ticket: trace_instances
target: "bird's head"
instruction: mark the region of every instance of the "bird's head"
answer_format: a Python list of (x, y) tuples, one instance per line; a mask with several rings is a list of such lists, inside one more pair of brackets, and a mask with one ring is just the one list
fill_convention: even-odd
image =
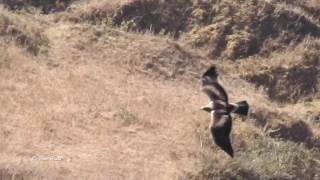
[(209, 113), (214, 110), (213, 109), (213, 108), (206, 106), (201, 107), (200, 109), (205, 111)]
[(201, 110), (203, 110), (209, 113), (213, 110), (212, 109), (208, 107), (202, 107)]
[(200, 109), (205, 111), (209, 113), (213, 111), (214, 110), (213, 106), (213, 102), (211, 100), (206, 106), (202, 106)]

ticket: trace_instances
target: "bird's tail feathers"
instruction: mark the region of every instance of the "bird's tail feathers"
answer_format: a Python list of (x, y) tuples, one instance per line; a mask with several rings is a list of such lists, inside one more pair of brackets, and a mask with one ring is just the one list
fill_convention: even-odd
[(235, 106), (233, 111), (232, 112), (237, 114), (247, 116), (249, 112), (249, 103), (248, 105), (247, 101), (241, 101), (234, 104), (234, 106)]

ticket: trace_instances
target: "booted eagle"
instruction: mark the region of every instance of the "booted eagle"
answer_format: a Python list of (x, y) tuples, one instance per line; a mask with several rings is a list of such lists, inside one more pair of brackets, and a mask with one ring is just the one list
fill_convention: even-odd
[(212, 134), (213, 139), (216, 145), (217, 145), (225, 152), (232, 157), (234, 153), (229, 136), (232, 128), (232, 122), (231, 113), (235, 113), (241, 115), (247, 115), (249, 110), (249, 106), (247, 102), (243, 101), (235, 103), (229, 103), (227, 93), (218, 81), (218, 74), (215, 66), (211, 66), (202, 76), (201, 80), (202, 84), (202, 91), (207, 94), (211, 101), (208, 105), (201, 108), (203, 110), (211, 114), (210, 130)]

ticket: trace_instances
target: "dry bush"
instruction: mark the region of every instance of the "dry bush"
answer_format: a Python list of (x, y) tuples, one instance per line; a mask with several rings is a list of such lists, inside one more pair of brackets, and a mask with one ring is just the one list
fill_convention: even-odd
[(26, 180), (30, 179), (31, 180), (33, 176), (34, 177), (36, 176), (32, 173), (34, 172), (18, 172), (15, 170), (14, 170), (7, 168), (3, 168), (5, 169), (0, 169), (0, 179), (3, 180)]
[(182, 33), (187, 33), (186, 40), (194, 47), (207, 49), (208, 56), (212, 58), (219, 57), (231, 59), (235, 59), (247, 57), (258, 53), (260, 54), (267, 55), (276, 50), (277, 51), (284, 49), (289, 45), (293, 45), (297, 44), (307, 36), (319, 37), (320, 26), (314, 22), (304, 14), (269, 3), (257, 0), (249, 1), (240, 1), (236, 2), (228, 0), (218, 1), (214, 0), (206, 1), (181, 0), (177, 1), (143, 0), (133, 0), (123, 4), (117, 3), (113, 1), (109, 2), (105, 1), (98, 3), (90, 3), (89, 7), (79, 10), (75, 15), (71, 15), (67, 19), (77, 22), (86, 21), (95, 24), (106, 23), (110, 25), (116, 26), (128, 31), (148, 31), (157, 34), (169, 34), (176, 38), (180, 37)]
[(179, 178), (182, 179), (199, 179), (203, 180), (220, 179), (250, 179), (254, 180), (259, 179), (316, 179), (320, 176), (316, 173), (320, 170), (320, 162), (318, 158), (320, 153), (317, 149), (306, 149), (304, 145), (301, 145), (291, 142), (280, 141), (259, 135), (259, 133), (254, 133), (255, 131), (250, 126), (244, 125), (240, 128), (238, 124), (236, 140), (239, 144), (235, 144), (236, 156), (233, 160), (227, 160), (212, 153), (206, 152), (202, 161), (202, 167), (200, 171), (196, 173), (187, 173)]
[(112, 18), (117, 11), (121, 6), (121, 1), (115, 1), (117, 0), (109, 1), (102, 1), (92, 0), (85, 6), (75, 5), (73, 8), (72, 13), (67, 13), (59, 15), (56, 16), (56, 21), (63, 20), (69, 21), (77, 23), (84, 22), (86, 22), (97, 25), (104, 24), (112, 25)]
[[(213, 144), (212, 138), (207, 126), (209, 117), (201, 116), (197, 116), (195, 126), (195, 133), (202, 149), (202, 156), (201, 170), (196, 173), (186, 173), (179, 178), (182, 179), (201, 179), (203, 180), (216, 179), (300, 179), (304, 178), (309, 179), (318, 178), (317, 172), (320, 170), (320, 159), (314, 158), (320, 155), (318, 138), (314, 137), (311, 128), (307, 123), (296, 119), (296, 116), (301, 112), (296, 112), (292, 115), (282, 112), (280, 108), (276, 106), (272, 106), (268, 109), (262, 108), (256, 103), (252, 104), (255, 112), (244, 122), (240, 122), (240, 119), (235, 115), (233, 119), (233, 132), (231, 136), (233, 140), (233, 144), (235, 151), (235, 158), (231, 160), (225, 157), (223, 152)], [(264, 127), (265, 132), (261, 131)]]
[[(236, 152), (236, 158), (232, 160), (227, 159), (224, 153), (214, 145), (208, 127), (209, 116), (205, 113), (197, 113), (197, 107), (206, 97), (200, 95), (198, 84), (199, 76), (211, 61), (201, 56), (202, 51), (196, 52), (178, 42), (159, 36), (153, 36), (147, 33), (135, 33), (125, 32), (106, 26), (94, 26), (82, 23), (83, 20), (97, 24), (110, 22), (128, 30), (159, 32), (152, 27), (166, 28), (159, 31), (177, 36), (194, 28), (192, 32), (203, 37), (198, 45), (203, 47), (208, 46), (213, 54), (233, 58), (240, 58), (262, 51), (266, 54), (282, 46), (301, 41), (308, 32), (313, 36), (312, 25), (304, 22), (303, 17), (297, 19), (297, 25), (293, 24), (296, 14), (287, 14), (269, 4), (253, 4), (259, 1), (221, 2), (215, 1), (184, 3), (190, 1), (133, 1), (123, 6), (110, 0), (85, 7), (78, 12), (81, 16), (72, 19), (80, 24), (66, 22), (52, 23), (50, 15), (42, 17), (51, 27), (39, 26), (26, 15), (2, 12), (1, 29), (1, 40), (13, 40), (23, 47), (31, 47), (31, 52), (38, 52), (48, 42), (42, 32), (44, 28), (51, 43), (49, 56), (39, 63), (22, 54), (15, 53), (18, 48), (11, 50), (11, 56), (9, 60), (5, 53), (0, 53), (0, 68), (9, 67), (2, 73), (5, 96), (2, 101), (8, 104), (2, 108), (3, 116), (8, 115), (8, 120), (4, 119), (3, 138), (4, 156), (10, 153), (19, 155), (7, 159), (29, 158), (29, 154), (33, 155), (36, 151), (65, 153), (69, 161), (59, 162), (57, 166), (65, 174), (48, 169), (41, 170), (42, 164), (35, 162), (35, 167), (45, 175), (42, 179), (54, 173), (61, 174), (58, 179), (89, 177), (93, 178), (108, 177), (116, 179), (124, 176), (170, 179), (188, 170), (180, 179), (285, 179), (319, 179), (320, 163), (319, 140), (315, 126), (303, 119), (306, 109), (297, 111), (291, 103), (282, 108), (267, 98), (262, 91), (256, 91), (253, 86), (238, 77), (246, 79), (255, 75), (270, 73), (279, 68), (289, 73), (287, 81), (291, 85), (273, 79), (276, 83), (275, 93), (285, 92), (284, 85), (294, 89), (298, 83), (306, 85), (304, 93), (298, 94), (288, 91), (299, 100), (313, 96), (317, 93), (307, 89), (318, 84), (318, 80), (305, 82), (299, 78), (311, 72), (309, 79), (314, 80), (318, 75), (315, 71), (319, 64), (319, 46), (314, 39), (282, 52), (272, 53), (269, 58), (246, 59), (240, 62), (228, 62), (234, 65), (220, 74), (231, 98), (248, 100), (254, 112), (246, 122), (240, 122), (239, 116), (234, 116), (233, 142)], [(0, 179), (19, 177), (35, 179), (38, 175), (23, 171), (12, 171), (5, 167), (16, 167), (3, 159), (4, 168), (0, 167)], [(0, 41), (0, 52), (6, 51), (5, 43)], [(313, 108), (306, 108), (312, 112), (319, 108), (319, 104), (313, 104)], [(96, 160), (95, 154), (103, 154), (105, 159)], [(315, 111), (311, 120), (316, 122), (319, 115)], [(229, 66), (223, 61), (218, 61), (218, 67)], [(261, 22), (265, 22), (265, 29), (257, 27)], [(23, 161), (28, 168), (33, 162)], [(304, 24), (312, 30), (304, 31)], [(276, 26), (268, 33), (269, 26)], [(91, 166), (92, 171), (83, 171)], [(187, 17), (182, 17), (183, 12), (187, 13)], [(30, 137), (26, 142), (24, 135)], [(297, 104), (304, 108), (308, 105)], [(269, 83), (260, 86), (267, 87)], [(279, 32), (286, 31), (285, 35)]]
[(298, 8), (305, 12), (305, 13), (314, 16), (312, 17), (317, 17), (318, 20), (320, 20), (320, 2), (317, 0), (272, 0), (273, 3), (285, 3), (287, 5), (292, 5), (296, 8)]
[(43, 33), (42, 34), (43, 29), (35, 23), (31, 23), (26, 20), (25, 20), (18, 15), (14, 15), (9, 12), (3, 11), (0, 14), (0, 37), (10, 42), (12, 39), (19, 46), (21, 46), (27, 49), (27, 51), (35, 55), (36, 55), (42, 50), (40, 49), (45, 49), (48, 44), (48, 40)]
[(312, 124), (306, 119), (300, 119), (298, 114), (301, 112), (292, 113), (288, 113), (274, 108), (274, 110), (255, 106), (255, 111), (251, 113), (250, 118), (246, 121), (249, 123), (260, 129), (265, 135), (274, 138), (280, 139), (284, 141), (291, 141), (297, 143), (301, 143), (311, 148), (318, 147), (317, 142), (317, 136), (312, 132), (318, 128), (309, 125)]
[(289, 122), (288, 123), (287, 125), (283, 124), (278, 124), (268, 125), (265, 129), (266, 132), (270, 137), (283, 139), (288, 140), (295, 142), (298, 142), (307, 143), (313, 136), (312, 132), (309, 126), (303, 121), (297, 121), (295, 122), (294, 120)]
[[(294, 45), (300, 42), (308, 35), (315, 37), (319, 37), (320, 27), (302, 14), (279, 7), (269, 3), (255, 0), (253, 1), (231, 1), (225, 0), (218, 3), (213, 1), (210, 10), (202, 10), (212, 17), (210, 22), (205, 22), (210, 25), (204, 27), (196, 28), (188, 34), (190, 43), (196, 47), (205, 47), (208, 51), (209, 56), (215, 58), (219, 57), (231, 59), (238, 59), (259, 53), (266, 55), (273, 51), (278, 51), (285, 48), (288, 45)], [(200, 10), (203, 7), (199, 6)]]
[(138, 119), (137, 115), (131, 112), (125, 108), (121, 107), (123, 108), (120, 108), (118, 112), (116, 112), (113, 116), (113, 118), (117, 120), (118, 119), (124, 127), (125, 126), (129, 126), (136, 123), (136, 121), (138, 121), (139, 117)]
[(178, 37), (183, 30), (184, 32), (188, 25), (188, 17), (190, 16), (192, 4), (191, 0), (166, 1), (152, 0), (136, 0), (122, 6), (113, 17), (113, 23), (117, 26), (124, 25), (128, 26), (127, 30), (140, 31), (144, 31), (149, 30), (155, 33), (162, 33), (166, 34), (171, 33), (174, 37)]
[(259, 129), (265, 135), (269, 137), (279, 139), (285, 141), (290, 141), (296, 143), (300, 143), (310, 148), (320, 148), (318, 139), (319, 135), (319, 127), (316, 125), (318, 108), (316, 107), (310, 106), (309, 109), (302, 103), (295, 104), (290, 106), (290, 105), (283, 106), (281, 107), (274, 103), (272, 104), (266, 104), (263, 102), (251, 102), (251, 113), (249, 117), (246, 121), (248, 123)]
[(47, 14), (54, 11), (58, 11), (65, 10), (67, 6), (71, 4), (74, 0), (2, 0), (2, 2), (5, 6), (7, 8), (10, 10), (20, 10), (26, 8), (27, 8), (30, 6), (36, 7), (41, 9), (41, 12)]
[(310, 101), (319, 96), (319, 81), (320, 55), (318, 50), (320, 47), (319, 41), (314, 39), (307, 39), (298, 46), (281, 53), (276, 53), (269, 58), (262, 59), (260, 58), (249, 60), (241, 64), (241, 77), (256, 85), (256, 87), (263, 87), (272, 100), (283, 103), (288, 102), (295, 103), (299, 101), (309, 100)]
[(192, 0), (167, 1), (153, 0), (130, 0), (123, 3), (120, 3), (123, 1), (110, 1), (92, 2), (86, 7), (77, 9), (75, 14), (67, 15), (66, 19), (77, 22), (85, 21), (94, 24), (99, 24), (104, 23), (121, 28), (128, 31), (149, 31), (154, 33), (169, 34), (177, 38), (188, 26), (189, 22), (188, 18), (191, 14)]

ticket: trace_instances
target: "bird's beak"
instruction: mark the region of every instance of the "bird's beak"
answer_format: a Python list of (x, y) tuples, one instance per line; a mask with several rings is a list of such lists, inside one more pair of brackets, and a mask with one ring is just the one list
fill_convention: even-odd
[(212, 109), (210, 107), (206, 106), (203, 106), (199, 109), (206, 111), (207, 112), (211, 112)]
[(213, 103), (211, 100), (206, 106), (202, 106), (200, 109), (210, 113), (213, 109), (212, 106), (213, 108)]

